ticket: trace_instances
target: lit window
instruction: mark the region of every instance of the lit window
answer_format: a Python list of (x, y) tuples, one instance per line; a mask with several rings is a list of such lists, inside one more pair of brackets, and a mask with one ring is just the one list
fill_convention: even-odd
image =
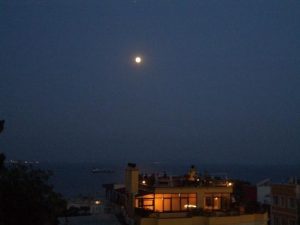
[(220, 209), (220, 204), (221, 202), (219, 197), (214, 197), (214, 203), (213, 201), (214, 207), (213, 208), (217, 210)]
[(163, 201), (163, 210), (169, 212), (167, 211), (171, 211), (171, 198), (164, 198)]
[(193, 208), (197, 207), (197, 202), (196, 193), (189, 194), (185, 193), (184, 194), (180, 193), (166, 194), (155, 194), (154, 206), (154, 210), (158, 212), (179, 211), (187, 211)]
[(172, 197), (172, 211), (180, 211), (180, 199), (177, 194), (177, 197)]
[(184, 206), (187, 205), (188, 205), (188, 198), (184, 197), (185, 198), (181, 198), (181, 210), (183, 211), (188, 209)]
[(155, 208), (154, 210), (159, 212), (163, 212), (163, 195), (161, 194), (155, 194), (155, 200), (154, 205), (155, 203)]

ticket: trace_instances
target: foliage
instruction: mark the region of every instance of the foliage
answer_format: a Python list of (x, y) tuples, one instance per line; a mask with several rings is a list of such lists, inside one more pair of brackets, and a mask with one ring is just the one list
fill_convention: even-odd
[(63, 213), (66, 207), (66, 203), (60, 194), (54, 192), (52, 186), (47, 183), (51, 174), (49, 171), (45, 171), (38, 169), (34, 169), (33, 167), (20, 164), (5, 166), (4, 162), (6, 157), (2, 154), (0, 154), (0, 225), (51, 225), (58, 224), (57, 217)]

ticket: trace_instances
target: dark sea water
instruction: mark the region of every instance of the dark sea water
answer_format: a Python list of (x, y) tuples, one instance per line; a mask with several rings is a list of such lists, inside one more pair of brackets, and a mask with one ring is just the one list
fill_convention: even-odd
[[(81, 195), (86, 196), (92, 196), (103, 197), (104, 195), (103, 184), (112, 183), (124, 183), (124, 175), (126, 164), (122, 165), (117, 164), (85, 163), (41, 163), (40, 167), (44, 169), (48, 169), (52, 171), (53, 175), (50, 181), (53, 185), (55, 190), (61, 193), (66, 197), (73, 197)], [(226, 173), (229, 178), (245, 180), (255, 184), (263, 179), (270, 178), (275, 183), (282, 183), (287, 181), (289, 177), (294, 176), (300, 177), (300, 165), (231, 165), (195, 165), (201, 175), (205, 170), (212, 174)], [(137, 165), (141, 172), (151, 174), (165, 171), (170, 175), (183, 175), (189, 170), (190, 165), (159, 163), (151, 163), (147, 164)], [(92, 173), (93, 168), (114, 170), (114, 173)]]

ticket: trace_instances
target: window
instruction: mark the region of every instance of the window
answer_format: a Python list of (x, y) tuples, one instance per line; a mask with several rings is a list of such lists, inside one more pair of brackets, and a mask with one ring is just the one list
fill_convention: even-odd
[(154, 208), (154, 196), (152, 193), (151, 195), (147, 195), (139, 197), (135, 199), (135, 207), (139, 208), (143, 208), (149, 210), (153, 210)]
[(273, 196), (273, 205), (278, 206), (276, 205), (280, 205), (279, 204), (278, 196)]
[(282, 195), (282, 197), (280, 197), (280, 205), (281, 207), (285, 207), (285, 199)]
[(224, 209), (228, 209), (229, 207), (229, 202), (227, 198), (226, 197), (222, 197), (221, 200), (221, 208)]
[(295, 220), (291, 220), (290, 218), (289, 223), (288, 225), (296, 225), (296, 221)]
[(180, 199), (178, 195), (174, 195), (176, 196), (172, 196), (172, 211), (180, 211), (181, 207), (180, 209)]
[(153, 203), (154, 205), (153, 199), (144, 199), (143, 203), (143, 207), (144, 209), (153, 210)]
[(196, 195), (195, 193), (189, 194), (185, 193), (183, 194), (177, 193), (173, 193), (175, 194), (155, 194), (154, 206), (154, 210), (158, 212), (182, 211), (187, 211), (191, 209), (196, 207), (197, 200)]
[(188, 206), (187, 208), (188, 204), (188, 198), (186, 197), (181, 197), (181, 210), (184, 211), (188, 209)]
[(192, 194), (186, 193), (182, 194), (178, 193), (173, 193), (175, 194), (151, 194), (138, 197), (135, 200), (135, 207), (149, 210), (153, 210), (157, 212), (183, 211), (187, 211), (193, 208), (197, 208), (197, 197), (196, 193), (190, 193)]
[(204, 209), (211, 210), (217, 210), (224, 209), (228, 209), (229, 205), (229, 198), (230, 198), (228, 194), (217, 193), (215, 194), (207, 194), (204, 198)]
[(281, 223), (282, 225), (286, 225), (287, 223), (287, 219), (284, 217), (281, 218)]
[(171, 198), (164, 198), (163, 201), (163, 210), (166, 211), (171, 211)]
[(289, 205), (288, 203), (289, 208), (293, 209), (296, 208), (296, 202), (294, 198), (289, 198)]
[(276, 216), (274, 216), (274, 225), (279, 225), (279, 218)]
[(212, 207), (216, 210), (217, 210), (221, 208), (221, 204), (219, 203), (221, 203), (220, 199), (222, 199), (218, 197), (214, 197), (213, 204), (214, 207)]
[(159, 212), (163, 212), (163, 198), (161, 194), (161, 196), (157, 196), (156, 194), (155, 199), (155, 211)]
[(212, 207), (212, 198), (210, 197), (205, 197), (205, 207)]
[(196, 206), (197, 205), (196, 194), (190, 194), (189, 197), (189, 205), (193, 205)]

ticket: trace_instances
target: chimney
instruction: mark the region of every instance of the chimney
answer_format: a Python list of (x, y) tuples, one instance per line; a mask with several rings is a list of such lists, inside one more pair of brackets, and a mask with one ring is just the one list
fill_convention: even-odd
[(125, 178), (126, 192), (129, 193), (136, 194), (138, 192), (139, 176), (139, 171), (137, 167), (136, 168), (136, 164), (132, 163), (128, 163), (125, 173)]

